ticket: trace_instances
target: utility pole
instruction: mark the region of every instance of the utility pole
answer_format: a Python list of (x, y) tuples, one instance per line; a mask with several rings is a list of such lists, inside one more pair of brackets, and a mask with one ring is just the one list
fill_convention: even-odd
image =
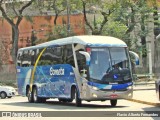
[(152, 76), (153, 73), (152, 68), (152, 56), (151, 45), (151, 41), (147, 41), (148, 45), (148, 50), (149, 64), (149, 75), (150, 79), (154, 78)]
[(67, 36), (70, 36), (70, 0), (65, 1), (67, 2)]

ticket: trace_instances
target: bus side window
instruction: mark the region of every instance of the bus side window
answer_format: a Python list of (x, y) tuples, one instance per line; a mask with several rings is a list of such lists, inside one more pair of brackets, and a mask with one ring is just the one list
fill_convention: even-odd
[(21, 66), (22, 60), (22, 52), (19, 52), (17, 58), (17, 66)]
[(24, 51), (22, 57), (23, 55), (22, 63), (22, 67), (29, 67), (31, 65), (31, 61), (29, 52), (30, 51), (26, 50)]
[(82, 69), (83, 70), (86, 66), (86, 60), (85, 56), (79, 53), (79, 51), (84, 51), (85, 47), (84, 49), (84, 45), (78, 44), (74, 44), (74, 48), (76, 52), (77, 63), (78, 65), (79, 71), (80, 73)]
[(55, 47), (54, 50), (54, 52), (52, 47), (52, 50), (53, 52), (51, 53), (53, 56), (51, 60), (54, 60), (54, 63), (57, 64), (62, 64), (63, 62), (62, 58), (63, 54), (62, 56), (62, 51), (63, 47)]
[[(62, 58), (61, 47), (48, 47), (43, 53), (41, 57), (40, 58), (38, 65), (48, 65), (61, 64), (62, 62)], [(42, 50), (43, 49), (40, 49), (38, 54), (37, 57), (38, 57), (40, 53)]]
[[(46, 63), (44, 60), (45, 57), (44, 56), (45, 51), (44, 51), (39, 60), (38, 63), (39, 66), (45, 65)], [(37, 51), (35, 57), (35, 62), (39, 57), (39, 56), (43, 49), (37, 49)]]
[(31, 50), (31, 54), (30, 52), (31, 58), (31, 64), (33, 67), (35, 63), (36, 51), (36, 50)]
[(66, 45), (64, 51), (65, 49), (65, 57), (63, 58), (67, 61), (65, 63), (69, 64), (74, 67), (75, 67), (74, 59), (73, 55), (72, 46), (70, 43), (70, 45)]
[(79, 51), (83, 51), (85, 50), (81, 49), (77, 51), (76, 50), (77, 62), (79, 68), (79, 72), (81, 72), (81, 70), (83, 70), (86, 64), (86, 60), (84, 55), (80, 54)]

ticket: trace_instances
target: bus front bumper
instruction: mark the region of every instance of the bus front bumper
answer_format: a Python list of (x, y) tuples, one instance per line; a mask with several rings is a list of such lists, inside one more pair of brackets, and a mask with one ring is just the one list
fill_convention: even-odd
[(133, 96), (133, 88), (129, 89), (124, 90), (126, 91), (114, 90), (110, 90), (106, 91), (100, 90), (96, 90), (90, 89), (90, 92), (88, 92), (87, 97), (86, 95), (84, 99), (94, 101), (94, 100), (96, 101), (101, 100), (105, 100), (120, 99), (131, 99)]

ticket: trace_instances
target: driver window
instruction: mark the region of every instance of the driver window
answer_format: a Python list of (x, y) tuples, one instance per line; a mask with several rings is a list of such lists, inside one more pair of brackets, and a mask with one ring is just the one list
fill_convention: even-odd
[(79, 53), (79, 51), (83, 51), (85, 50), (81, 49), (77, 51), (76, 50), (77, 63), (79, 68), (79, 72), (81, 72), (82, 69), (83, 71), (85, 64), (86, 66), (86, 61), (85, 56)]

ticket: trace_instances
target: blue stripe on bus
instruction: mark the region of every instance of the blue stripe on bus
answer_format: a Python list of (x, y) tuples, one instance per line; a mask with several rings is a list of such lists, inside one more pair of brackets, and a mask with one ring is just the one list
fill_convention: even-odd
[(129, 82), (124, 84), (105, 84), (95, 83), (90, 81), (89, 80), (88, 85), (95, 87), (97, 87), (99, 89), (103, 89), (116, 90), (125, 89), (130, 86), (133, 85), (133, 82)]

